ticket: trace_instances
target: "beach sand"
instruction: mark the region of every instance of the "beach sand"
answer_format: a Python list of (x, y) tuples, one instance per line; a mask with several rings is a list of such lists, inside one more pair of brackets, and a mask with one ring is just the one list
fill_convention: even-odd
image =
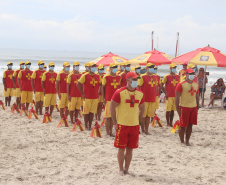
[[(166, 127), (164, 104), (160, 103), (160, 109), (156, 111), (163, 124), (163, 128), (156, 126), (150, 128), (151, 136), (140, 135), (139, 149), (134, 150), (132, 162), (130, 168), (131, 172), (136, 173), (135, 177), (118, 175), (117, 149), (113, 147), (114, 138), (90, 138), (90, 131), (81, 132), (78, 128), (76, 132), (71, 132), (73, 126), (57, 128), (57, 125), (60, 120), (59, 113), (55, 111), (52, 118), (52, 123), (42, 124), (42, 115), (38, 121), (33, 117), (30, 121), (24, 114), (21, 118), (17, 113), (12, 114), (7, 106), (5, 112), (0, 106), (0, 184), (76, 184), (94, 184), (98, 185), (103, 184), (121, 185), (160, 184), (187, 184), (226, 184), (226, 150), (225, 146), (226, 136), (226, 127), (225, 122), (226, 112), (220, 108), (208, 109), (201, 108), (199, 112), (198, 121), (198, 125), (193, 127), (193, 132), (190, 141), (193, 146), (189, 147), (180, 144), (178, 135), (178, 131), (174, 134), (170, 132), (171, 128)], [(1, 84), (0, 89), (0, 99), (3, 100), (2, 93), (3, 87)], [(105, 136), (105, 128), (101, 127), (102, 135)], [(209, 94), (206, 98), (206, 104), (209, 100)], [(178, 119), (176, 112), (174, 122)], [(15, 100), (13, 97), (12, 104)]]

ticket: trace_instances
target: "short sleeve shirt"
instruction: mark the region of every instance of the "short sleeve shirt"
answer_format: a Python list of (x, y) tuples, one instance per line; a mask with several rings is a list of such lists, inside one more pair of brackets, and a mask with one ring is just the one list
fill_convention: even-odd
[(83, 74), (76, 74), (72, 73), (68, 75), (67, 83), (70, 84), (70, 91), (69, 93), (71, 97), (82, 97), (82, 95), (80, 91), (79, 91), (77, 87), (77, 83), (80, 78), (82, 75)]
[(46, 94), (56, 94), (56, 82), (55, 84), (56, 80), (57, 74), (56, 72), (52, 72), (46, 71), (47, 72), (43, 73), (42, 78), (42, 80), (44, 83)]
[(4, 78), (5, 78), (6, 87), (9, 88), (14, 88), (14, 84), (12, 79), (14, 71), (12, 70), (6, 70), (5, 72), (4, 70), (3, 77)]
[(19, 88), (18, 81), (17, 82), (18, 74), (20, 71), (20, 69), (18, 69), (14, 71), (13, 76), (15, 78), (16, 82), (16, 88)]
[(180, 100), (180, 106), (185, 107), (192, 108), (197, 106), (196, 98), (196, 94), (200, 93), (199, 92), (199, 87), (197, 83), (195, 82), (189, 83), (186, 81), (184, 81), (182, 82), (178, 84), (177, 83), (176, 90), (177, 92), (181, 93)]
[(67, 93), (67, 78), (70, 73), (66, 73), (63, 71), (62, 71), (58, 73), (56, 80), (59, 81), (59, 89), (60, 93)]
[(175, 91), (176, 87), (180, 80), (180, 76), (176, 74), (175, 75), (171, 75), (170, 73), (165, 76), (164, 77), (162, 81), (163, 84), (165, 84), (165, 88), (168, 95), (168, 97), (175, 97)]
[(21, 70), (18, 75), (18, 77), (21, 81), (21, 85), (22, 91), (33, 91), (31, 84), (31, 78), (33, 71), (29, 70)]
[(139, 124), (139, 105), (143, 103), (144, 103), (144, 94), (138, 89), (137, 88), (133, 91), (129, 91), (126, 87), (122, 87), (113, 94), (112, 100), (120, 104), (116, 107), (116, 115), (117, 123), (121, 125), (132, 126), (140, 125)]
[(33, 71), (31, 78), (34, 79), (34, 83), (36, 92), (43, 92), (43, 90), (41, 84), (42, 76), (45, 71), (46, 70), (42, 70), (36, 69), (38, 70)]

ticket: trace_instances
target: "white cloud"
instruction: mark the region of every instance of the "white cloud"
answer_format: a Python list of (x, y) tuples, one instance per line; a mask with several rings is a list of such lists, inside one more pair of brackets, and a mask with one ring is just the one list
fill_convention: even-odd
[[(162, 21), (131, 26), (122, 26), (112, 25), (108, 26), (92, 20), (86, 17), (79, 15), (73, 18), (63, 21), (27, 19), (23, 18), (17, 15), (7, 14), (1, 14), (0, 17), (0, 38), (6, 42), (1, 42), (0, 47), (16, 48), (14, 47), (27, 48), (27, 42), (30, 48), (39, 49), (60, 49), (75, 50), (98, 51), (136, 52), (145, 52), (145, 50), (150, 50), (150, 37), (151, 31), (155, 31), (155, 42), (158, 35), (159, 41), (159, 50), (171, 54), (175, 52), (176, 32), (180, 31), (180, 47), (181, 53), (190, 51), (199, 47), (203, 47), (209, 44), (212, 46), (222, 50), (222, 52), (226, 52), (226, 48), (225, 44), (226, 39), (224, 35), (226, 31), (226, 24), (222, 23), (213, 23), (206, 25), (198, 24), (192, 16), (187, 16), (181, 17), (172, 21)], [(12, 41), (7, 43), (7, 39)]]

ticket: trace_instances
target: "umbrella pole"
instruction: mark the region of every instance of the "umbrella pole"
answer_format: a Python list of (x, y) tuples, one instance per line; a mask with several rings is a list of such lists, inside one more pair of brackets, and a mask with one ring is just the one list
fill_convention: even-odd
[(204, 89), (205, 85), (206, 73), (207, 66), (205, 66), (204, 75), (203, 85), (202, 90), (202, 102), (200, 103), (204, 102)]

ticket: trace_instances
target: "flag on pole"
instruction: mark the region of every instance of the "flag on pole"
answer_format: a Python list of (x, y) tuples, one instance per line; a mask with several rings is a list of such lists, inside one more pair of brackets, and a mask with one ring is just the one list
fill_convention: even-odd
[(179, 120), (177, 120), (174, 124), (174, 125), (170, 132), (173, 133), (175, 133), (178, 128), (179, 130)]
[(29, 111), (28, 119), (31, 119), (32, 115), (33, 114), (36, 119), (39, 119), (37, 114), (33, 108), (33, 106)]
[(14, 113), (16, 109), (17, 113), (20, 113), (18, 106), (17, 107), (16, 103), (14, 103), (11, 108), (11, 113)]
[(25, 113), (25, 115), (28, 116), (28, 113), (24, 104), (22, 108), (21, 106), (20, 115), (21, 117), (23, 113), (24, 111)]
[(155, 115), (152, 122), (152, 127), (155, 127), (155, 123), (157, 122), (159, 126), (159, 127), (163, 127), (160, 119), (157, 115), (156, 113)]
[(4, 111), (5, 109), (5, 108), (4, 104), (2, 100), (0, 100), (0, 107), (1, 105)]
[(61, 118), (60, 122), (59, 122), (57, 127), (60, 128), (62, 126), (63, 122), (65, 123), (65, 127), (69, 127), (68, 120), (66, 116), (64, 115), (66, 114), (63, 114), (63, 118)]
[(73, 127), (72, 132), (74, 132), (78, 129), (76, 128), (79, 127), (80, 131), (84, 131), (84, 129), (81, 121), (80, 121), (77, 117)]
[(91, 132), (90, 137), (94, 138), (96, 136), (101, 138), (102, 137), (101, 134), (100, 126), (97, 121), (96, 121), (95, 125), (93, 127)]
[(43, 117), (43, 122), (41, 123), (47, 123), (47, 119), (49, 122), (52, 122), (51, 115), (47, 112), (49, 111), (46, 111)]

